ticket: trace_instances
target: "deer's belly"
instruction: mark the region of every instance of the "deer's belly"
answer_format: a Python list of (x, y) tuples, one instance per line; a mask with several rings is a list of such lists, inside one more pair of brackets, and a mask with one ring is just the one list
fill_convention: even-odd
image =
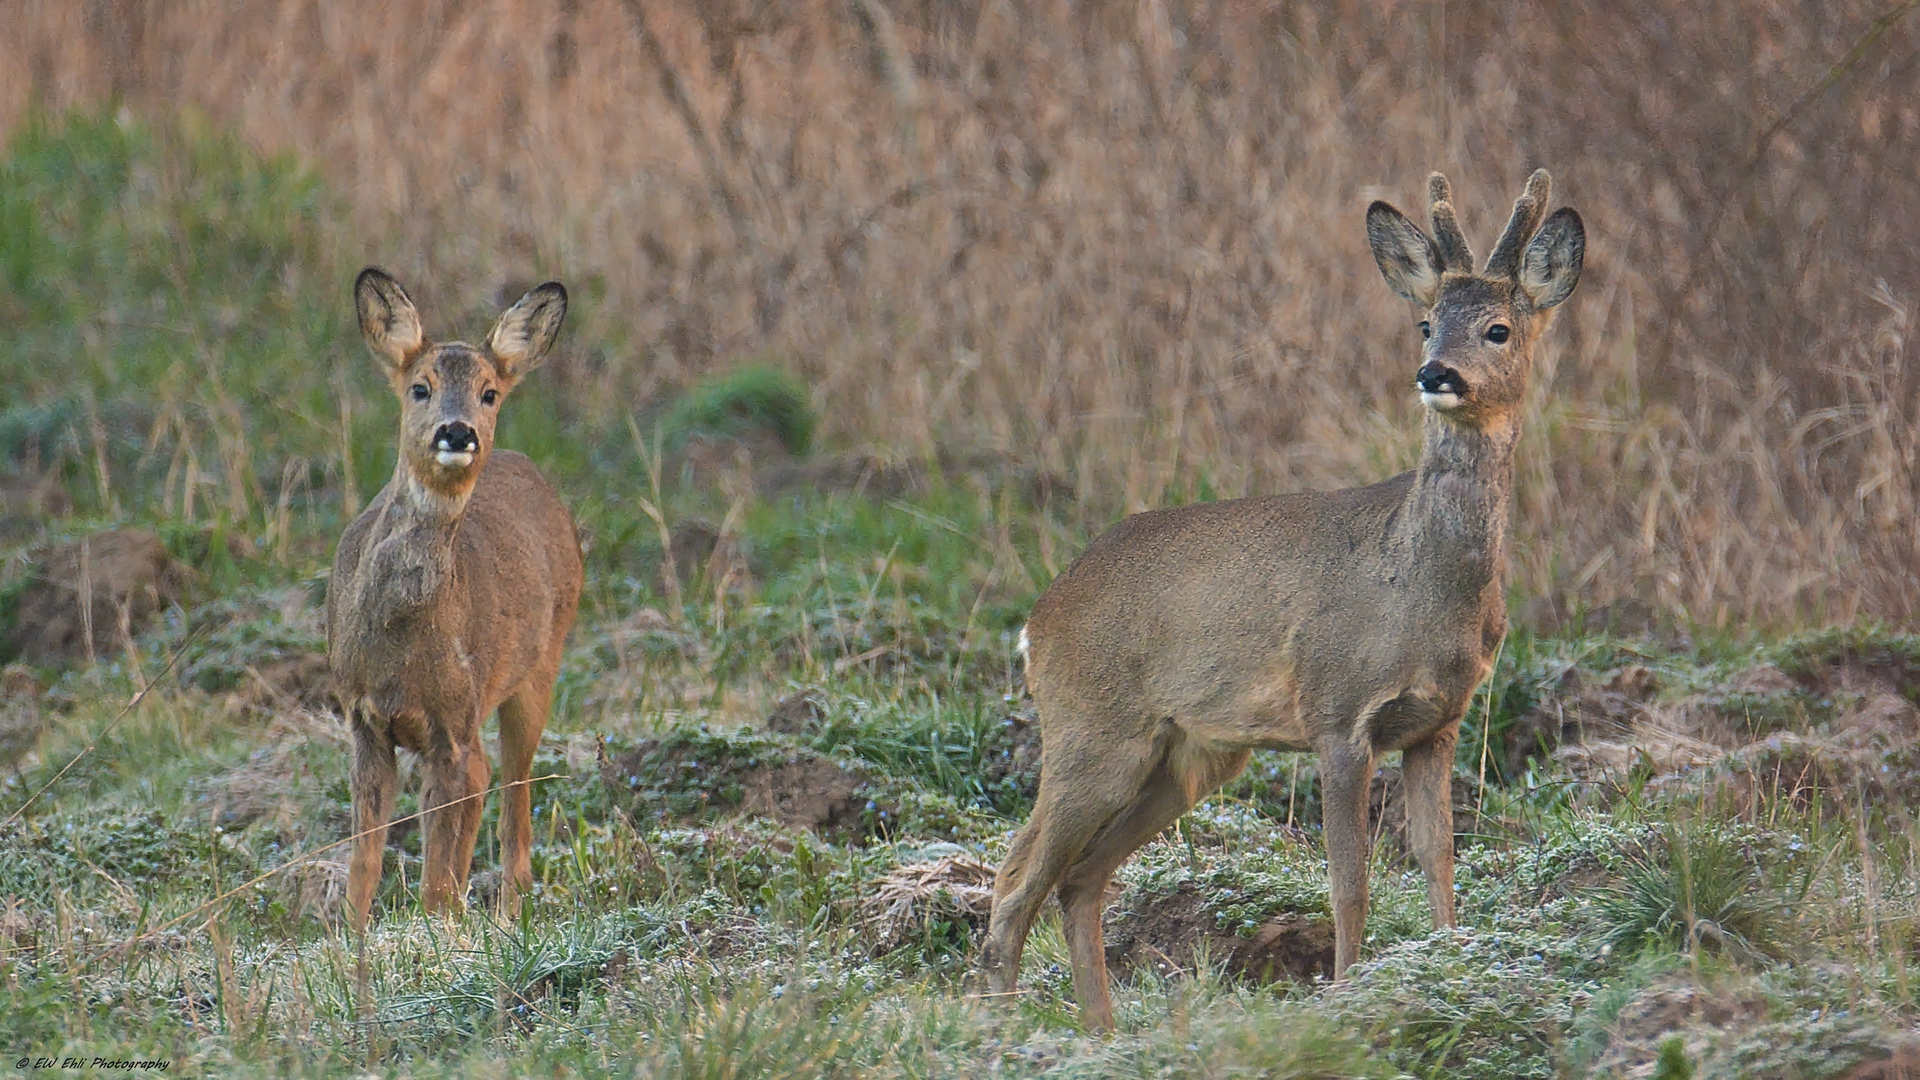
[(1314, 745), (1305, 717), (1299, 684), (1289, 666), (1281, 666), (1239, 685), (1224, 685), (1210, 695), (1191, 694), (1186, 702), (1173, 702), (1166, 710), (1190, 737), (1215, 746), (1242, 749), (1305, 750)]

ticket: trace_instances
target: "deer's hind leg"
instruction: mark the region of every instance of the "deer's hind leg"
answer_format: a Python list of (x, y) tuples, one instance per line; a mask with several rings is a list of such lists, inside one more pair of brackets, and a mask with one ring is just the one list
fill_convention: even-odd
[(465, 741), (438, 746), (428, 757), (422, 803), (426, 806), (422, 906), (427, 912), (456, 911), (464, 907), (472, 858), (492, 769), (475, 723)]
[(1199, 800), (1242, 769), (1250, 755), (1248, 750), (1211, 751), (1193, 746), (1180, 736), (1161, 754), (1156, 768), (1126, 810), (1099, 830), (1059, 883), (1076, 997), (1089, 1029), (1112, 1030), (1114, 1026), (1101, 922), (1106, 889), (1115, 871), (1135, 852), (1189, 811)]
[(1045, 727), (1040, 788), (1033, 812), (996, 877), (994, 909), (981, 964), (993, 993), (1010, 993), (1015, 988), (1023, 946), (1041, 907), (1070, 866), (1081, 857), (1091, 839), (1130, 806), (1155, 763), (1156, 741), (1149, 733), (1118, 739), (1105, 732), (1079, 732), (1068, 720)]
[(554, 672), (535, 672), (499, 707), (500, 766), (503, 785), (500, 830), (502, 885), (500, 896), (501, 913), (510, 916), (517, 915), (521, 898), (532, 886), (530, 847), (531, 840), (530, 783), (532, 761), (549, 718)]

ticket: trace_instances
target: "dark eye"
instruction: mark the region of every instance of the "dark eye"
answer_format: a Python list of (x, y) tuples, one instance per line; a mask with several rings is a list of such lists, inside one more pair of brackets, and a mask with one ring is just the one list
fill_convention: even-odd
[(410, 388), (410, 392), (413, 399), (417, 401), (425, 401), (430, 397), (431, 392), (428, 386), (424, 384), (416, 383)]
[(482, 400), (485, 405), (492, 406), (497, 402), (499, 396), (497, 390), (490, 388), (482, 393)]
[(1490, 326), (1486, 331), (1486, 339), (1491, 342), (1497, 344), (1505, 343), (1510, 338), (1510, 327), (1497, 323)]
[(1418, 325), (1423, 340), (1429, 339), (1431, 335), (1431, 327), (1428, 321), (1422, 320)]

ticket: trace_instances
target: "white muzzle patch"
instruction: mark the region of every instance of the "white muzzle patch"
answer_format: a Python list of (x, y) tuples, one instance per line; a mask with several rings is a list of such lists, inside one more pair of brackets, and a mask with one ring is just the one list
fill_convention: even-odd
[(1449, 411), (1459, 406), (1462, 400), (1460, 395), (1452, 392), (1435, 392), (1421, 391), (1421, 397), (1424, 403), (1429, 407), (1439, 411)]
[(471, 464), (475, 456), (472, 452), (441, 450), (436, 453), (436, 460), (442, 466), (463, 468)]

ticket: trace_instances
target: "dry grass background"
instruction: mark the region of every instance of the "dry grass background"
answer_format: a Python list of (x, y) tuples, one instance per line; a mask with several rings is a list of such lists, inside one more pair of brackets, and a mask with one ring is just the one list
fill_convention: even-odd
[(1452, 174), (1471, 233), (1484, 251), (1528, 169), (1546, 164), (1590, 229), (1586, 280), (1545, 349), (1519, 472), (1516, 586), (1537, 619), (1630, 596), (1705, 624), (1909, 617), (1920, 607), (1915, 421), (1920, 414), (1912, 325), (1920, 183), (1920, 24), (1890, 0), (1627, 0), (1613, 4), (1279, 0), (1162, 0), (1085, 4), (991, 0), (401, 0), (371, 7), (300, 0), (8, 0), (0, 9), (0, 131), (31, 111), (118, 99), (141, 111), (195, 106), (265, 148), (311, 159), (355, 210), (357, 250), (341, 253), (340, 302), (355, 259), (378, 260), (415, 283), (427, 309), (473, 310), (515, 284), (557, 275), (594, 297), (562, 381), (583, 420), (615, 425), (638, 402), (711, 369), (754, 358), (791, 366), (812, 381), (830, 439), (919, 456), (942, 446), (1007, 450), (1071, 477), (1095, 514), (1152, 504), (1208, 485), (1225, 495), (1370, 481), (1411, 463), (1416, 450), (1413, 317), (1381, 284), (1363, 243), (1362, 208), (1374, 196), (1414, 205), (1430, 167)]

